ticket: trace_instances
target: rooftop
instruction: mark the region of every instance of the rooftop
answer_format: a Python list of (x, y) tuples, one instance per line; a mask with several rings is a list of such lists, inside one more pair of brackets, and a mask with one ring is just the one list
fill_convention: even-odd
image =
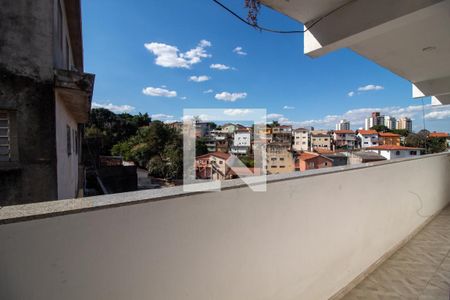
[(358, 130), (358, 133), (362, 135), (374, 135), (379, 133), (375, 130)]
[(380, 132), (378, 133), (380, 137), (400, 137), (400, 135), (398, 134), (393, 133), (389, 132)]
[(364, 149), (371, 150), (393, 150), (391, 151), (400, 150), (421, 150), (422, 148), (413, 147), (409, 147), (392, 145), (381, 145), (379, 146), (368, 147)]
[(429, 134), (429, 137), (434, 138), (448, 138), (449, 136), (449, 134), (445, 132), (433, 132)]
[(334, 133), (341, 134), (354, 134), (355, 132), (351, 130), (335, 130)]

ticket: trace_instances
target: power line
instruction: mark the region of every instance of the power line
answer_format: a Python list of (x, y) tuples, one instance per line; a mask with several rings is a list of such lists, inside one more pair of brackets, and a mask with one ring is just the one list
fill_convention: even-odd
[(348, 2), (338, 7), (321, 17), (317, 19), (313, 22), (304, 30), (288, 30), (290, 31), (279, 30), (262, 27), (255, 23), (255, 24), (249, 22), (227, 7), (223, 4), (217, 0), (211, 0), (220, 6), (238, 19), (244, 23), (252, 27), (260, 30), (263, 31), (275, 33), (286, 34), (299, 34), (304, 33), (308, 31), (318, 23), (335, 12), (346, 6), (351, 3), (357, 1), (355, 0), (351, 0)]

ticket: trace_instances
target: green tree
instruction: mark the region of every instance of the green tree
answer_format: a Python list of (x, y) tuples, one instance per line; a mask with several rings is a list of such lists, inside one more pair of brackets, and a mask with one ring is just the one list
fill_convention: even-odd
[(428, 153), (436, 153), (443, 152), (447, 150), (447, 142), (446, 138), (429, 138), (427, 141), (427, 147)]
[(414, 133), (409, 133), (407, 137), (405, 139), (405, 146), (412, 147), (425, 148), (426, 146), (426, 138), (425, 138), (421, 135)]
[(147, 166), (148, 174), (151, 176), (159, 178), (164, 178), (166, 174), (166, 166), (162, 159), (158, 156), (153, 156), (148, 162)]
[(390, 129), (387, 127), (383, 125), (377, 125), (373, 126), (369, 129), (374, 130), (376, 130), (378, 132), (390, 132)]
[(208, 153), (208, 149), (206, 143), (206, 139), (202, 137), (196, 139), (196, 156), (198, 156), (203, 155)]
[(395, 129), (391, 130), (392, 133), (399, 134), (401, 136), (406, 137), (409, 133), (410, 132), (406, 129)]

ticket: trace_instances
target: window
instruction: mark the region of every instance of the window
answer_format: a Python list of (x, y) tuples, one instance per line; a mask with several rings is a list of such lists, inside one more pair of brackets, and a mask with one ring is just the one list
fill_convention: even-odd
[(286, 166), (282, 165), (278, 168), (286, 168), (284, 167)]
[(69, 155), (69, 157), (72, 153), (72, 145), (71, 130), (70, 126), (67, 125), (66, 127), (67, 137), (67, 155)]
[(276, 157), (272, 157), (271, 159), (272, 161), (276, 161), (278, 159)]
[(400, 151), (396, 151), (396, 153), (395, 153), (397, 156), (400, 155)]
[(10, 136), (9, 138), (10, 132), (9, 134), (10, 123), (8, 114), (9, 113), (0, 111), (0, 161), (9, 161), (10, 159)]
[(219, 164), (223, 164), (223, 163), (222, 159), (220, 162), (219, 160)]
[(325, 162), (324, 165), (327, 166), (328, 164), (329, 163)]
[(282, 157), (278, 159), (281, 161), (284, 161), (284, 158)]
[(410, 155), (417, 155), (417, 151), (410, 151)]

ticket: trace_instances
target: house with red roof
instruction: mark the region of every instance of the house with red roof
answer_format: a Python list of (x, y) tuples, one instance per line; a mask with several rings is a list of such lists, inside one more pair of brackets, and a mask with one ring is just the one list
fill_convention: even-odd
[(398, 134), (393, 133), (389, 132), (380, 132), (378, 133), (379, 137), (379, 145), (389, 145), (400, 146), (401, 136)]
[(370, 147), (366, 148), (367, 151), (370, 151), (375, 152), (384, 157), (388, 160), (402, 158), (414, 157), (419, 156), (421, 155), (421, 151), (425, 149), (422, 148), (410, 147), (399, 146), (393, 145), (378, 145), (380, 146)]
[(202, 179), (223, 180), (232, 178), (231, 169), (225, 162), (232, 156), (228, 153), (218, 152), (213, 152), (207, 154), (196, 157), (196, 176), (198, 179)]
[(379, 136), (377, 131), (375, 130), (359, 130), (357, 136), (360, 141), (360, 144), (361, 148), (365, 148), (369, 147), (378, 146), (379, 144)]
[(332, 167), (333, 165), (333, 160), (330, 158), (324, 156), (317, 153), (309, 152), (297, 152), (297, 155), (295, 161), (295, 170), (298, 171), (304, 171), (312, 169), (316, 169)]
[(356, 142), (355, 132), (351, 130), (335, 130), (333, 133), (333, 137), (335, 149), (354, 149), (355, 147), (355, 140)]

